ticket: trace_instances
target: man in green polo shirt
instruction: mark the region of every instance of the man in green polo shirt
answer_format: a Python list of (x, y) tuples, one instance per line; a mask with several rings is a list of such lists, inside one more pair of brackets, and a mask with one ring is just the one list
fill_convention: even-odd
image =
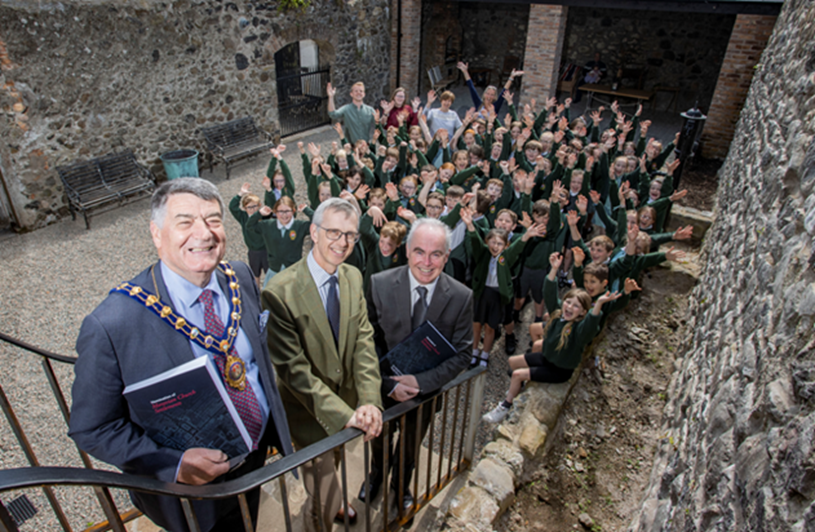
[(350, 94), (353, 102), (336, 109), (334, 98), (336, 91), (329, 82), (327, 85), (328, 105), (329, 116), (333, 121), (342, 121), (348, 141), (353, 144), (360, 140), (370, 141), (375, 123), (375, 110), (362, 102), (365, 96), (365, 85), (361, 82), (357, 82), (351, 87)]

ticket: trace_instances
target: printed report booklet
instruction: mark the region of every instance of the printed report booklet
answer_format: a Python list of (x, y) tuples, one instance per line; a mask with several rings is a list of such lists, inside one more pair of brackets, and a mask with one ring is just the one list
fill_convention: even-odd
[(235, 463), (240, 463), (251, 448), (251, 439), (228, 394), (215, 363), (210, 356), (202, 356), (165, 372), (126, 387), (123, 392), (136, 415), (136, 421), (154, 441), (160, 445), (180, 450), (198, 447), (221, 450)]
[(436, 328), (430, 321), (426, 321), (417, 328), (403, 341), (387, 353), (380, 362), (380, 369), (383, 374), (391, 376), (410, 375), (415, 375), (434, 368), (451, 357), (457, 354), (456, 349)]

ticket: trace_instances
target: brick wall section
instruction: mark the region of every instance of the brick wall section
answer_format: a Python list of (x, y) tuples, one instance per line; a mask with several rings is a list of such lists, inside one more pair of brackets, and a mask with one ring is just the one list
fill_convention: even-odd
[(398, 0), (392, 0), (391, 5), (392, 21), (391, 60), (391, 90), (399, 86), (407, 89), (409, 99), (415, 96), (419, 80), (419, 59), (421, 51), (421, 19), (422, 9), (421, 0), (401, 0), (402, 13), (401, 18), (401, 59), (398, 80), (396, 67), (398, 43), (397, 38), (398, 18), (399, 14), (398, 5)]
[(533, 4), (530, 8), (526, 47), (524, 57), (524, 68), (525, 74), (522, 80), (522, 92), (521, 101), (527, 102), (532, 98), (537, 98), (539, 102), (556, 94), (558, 73), (565, 34), (568, 11), (568, 6)]
[(704, 157), (721, 158), (726, 157), (743, 106), (754, 74), (754, 68), (759, 62), (763, 51), (772, 32), (776, 20), (776, 16), (746, 15), (739, 14), (736, 19), (718, 79), (702, 136)]

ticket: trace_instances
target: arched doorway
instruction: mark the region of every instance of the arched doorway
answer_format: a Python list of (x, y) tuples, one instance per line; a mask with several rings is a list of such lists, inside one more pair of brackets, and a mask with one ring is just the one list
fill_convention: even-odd
[(275, 60), (279, 119), (282, 137), (329, 123), (326, 86), (330, 79), (330, 65), (320, 65), (318, 44), (310, 39), (288, 44), (273, 55)]

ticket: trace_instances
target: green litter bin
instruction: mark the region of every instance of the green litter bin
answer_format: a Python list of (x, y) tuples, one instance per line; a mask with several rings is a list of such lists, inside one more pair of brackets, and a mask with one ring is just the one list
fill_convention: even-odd
[(161, 158), (168, 180), (175, 179), (179, 177), (199, 177), (198, 168), (198, 151), (191, 149), (182, 149), (164, 153)]

